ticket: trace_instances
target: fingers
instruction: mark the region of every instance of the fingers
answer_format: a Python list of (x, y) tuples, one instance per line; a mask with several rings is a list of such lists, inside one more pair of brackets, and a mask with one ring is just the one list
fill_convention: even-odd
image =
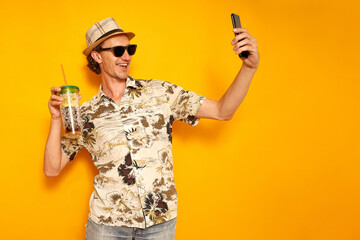
[(234, 33), (247, 32), (248, 32), (248, 30), (244, 28), (234, 28), (233, 31)]
[(49, 102), (50, 105), (55, 106), (59, 106), (61, 103), (63, 99), (59, 96), (57, 95), (61, 90), (61, 88), (59, 87), (51, 87), (51, 96)]
[(62, 97), (55, 95), (51, 95), (51, 96), (50, 100), (55, 101), (60, 101), (60, 102), (64, 99)]
[(253, 42), (253, 41), (246, 39), (243, 40), (237, 43), (236, 44), (233, 48), (233, 50), (234, 50), (236, 54), (240, 54), (243, 51), (247, 51), (245, 50), (252, 51), (255, 47), (256, 49), (256, 43)]
[(239, 48), (243, 46), (251, 44), (249, 40), (247, 39), (243, 39), (245, 40), (242, 40), (236, 43), (234, 47), (233, 48), (234, 52), (235, 51)]
[(240, 33), (240, 34), (234, 37), (231, 43), (233, 45), (234, 45), (238, 42), (244, 39), (248, 39), (253, 41), (255, 39), (248, 33)]
[(236, 38), (237, 40), (236, 39), (235, 43), (241, 39), (242, 39), (246, 36), (247, 36), (251, 37), (247, 30), (243, 28), (235, 28), (234, 27), (233, 32), (237, 34), (234, 39), (233, 42)]
[(243, 46), (239, 48), (234, 52), (237, 54), (239, 54), (244, 51), (248, 51), (251, 52), (252, 51), (250, 47), (248, 45), (244, 45), (246, 46)]
[(61, 105), (61, 104), (63, 100), (62, 98), (58, 96), (53, 94), (54, 95), (51, 95), (49, 102), (50, 104), (54, 106), (58, 106)]
[(254, 51), (256, 48), (257, 43), (255, 38), (252, 37), (246, 29), (240, 28), (236, 28), (232, 30), (236, 33), (240, 33), (238, 35), (234, 37), (231, 43), (234, 46), (233, 49), (237, 55), (244, 51)]
[(60, 92), (61, 90), (61, 88), (59, 87), (51, 87), (51, 94), (56, 94)]
[(61, 102), (55, 101), (49, 101), (50, 106), (54, 106), (52, 107), (56, 106), (60, 106), (61, 104)]
[[(51, 95), (50, 102), (54, 104), (52, 105), (60, 105), (63, 99), (62, 98), (58, 96), (58, 94), (61, 90), (61, 88), (59, 87), (51, 87)], [(83, 98), (82, 97), (81, 93), (80, 95), (79, 93), (79, 99)]]

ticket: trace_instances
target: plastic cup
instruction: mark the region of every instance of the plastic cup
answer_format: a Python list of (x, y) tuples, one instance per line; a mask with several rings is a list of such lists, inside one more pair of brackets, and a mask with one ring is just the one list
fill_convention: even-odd
[(82, 135), (82, 131), (80, 113), (79, 90), (78, 86), (72, 86), (68, 85), (61, 87), (60, 93), (59, 91), (59, 96), (63, 98), (63, 100), (60, 106), (61, 113), (63, 121), (65, 132), (65, 137), (70, 138), (78, 138)]

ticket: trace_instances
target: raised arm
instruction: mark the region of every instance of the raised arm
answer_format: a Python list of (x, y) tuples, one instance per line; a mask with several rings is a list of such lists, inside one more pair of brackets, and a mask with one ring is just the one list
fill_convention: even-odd
[(61, 89), (57, 87), (53, 87), (51, 90), (52, 94), (48, 104), (49, 109), (51, 116), (51, 124), (47, 142), (45, 147), (44, 160), (43, 170), (46, 176), (50, 177), (57, 176), (65, 166), (70, 161), (68, 157), (61, 152), (61, 139), (62, 121), (59, 107), (61, 103), (62, 99), (55, 94), (61, 90)]
[[(259, 61), (259, 54), (257, 48), (257, 43), (256, 39), (251, 36), (246, 29), (241, 28), (237, 28), (232, 31), (239, 34), (233, 39), (231, 43), (234, 46), (233, 49), (236, 54), (239, 54), (243, 51), (249, 51), (248, 58), (241, 57), (243, 64), (240, 70), (232, 83), (225, 93), (219, 101), (212, 100), (207, 98), (202, 105), (198, 112), (196, 116), (198, 118), (207, 118), (221, 120), (230, 120), (244, 99), (246, 95), (250, 85), (252, 79), (258, 67)], [(244, 39), (242, 41), (238, 42), (240, 39)]]

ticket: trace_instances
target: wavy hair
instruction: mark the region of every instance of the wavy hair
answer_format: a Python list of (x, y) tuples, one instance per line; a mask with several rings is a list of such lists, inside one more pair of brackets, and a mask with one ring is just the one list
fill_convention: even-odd
[[(91, 51), (87, 57), (88, 64), (87, 65), (90, 69), (92, 71), (96, 73), (96, 74), (100, 74), (101, 72), (101, 70), (99, 64), (92, 58), (91, 53)], [(92, 51), (99, 51), (101, 49), (101, 45), (103, 44), (100, 44), (96, 46)]]

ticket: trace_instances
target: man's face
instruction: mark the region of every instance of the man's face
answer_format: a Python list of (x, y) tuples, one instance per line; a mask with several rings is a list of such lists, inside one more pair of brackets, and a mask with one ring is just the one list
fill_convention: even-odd
[[(132, 57), (128, 54), (127, 49), (121, 57), (117, 57), (113, 54), (112, 50), (106, 50), (98, 53), (98, 59), (93, 58), (98, 62), (101, 68), (101, 72), (105, 77), (109, 77), (118, 79), (122, 80), (126, 80), (128, 76), (130, 64)], [(130, 44), (127, 35), (117, 35), (105, 40), (102, 44), (101, 48), (110, 48), (116, 46), (127, 46)]]

